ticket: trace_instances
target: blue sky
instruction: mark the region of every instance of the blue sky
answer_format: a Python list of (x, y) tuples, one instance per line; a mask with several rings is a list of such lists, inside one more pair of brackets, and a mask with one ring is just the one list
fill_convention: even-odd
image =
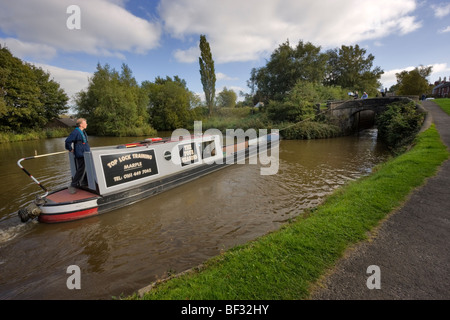
[[(198, 45), (200, 34), (204, 34), (210, 44), (217, 76), (216, 92), (220, 92), (225, 86), (236, 91), (250, 92), (247, 84), (251, 69), (263, 66), (275, 48), (288, 39), (293, 46), (300, 40), (320, 46), (323, 51), (345, 45), (359, 45), (375, 56), (374, 65), (382, 68), (385, 73), (381, 79), (383, 86), (388, 87), (396, 83), (395, 73), (422, 65), (433, 66), (433, 72), (428, 80), (432, 82), (445, 77), (450, 81), (450, 2), (437, 0), (322, 0), (318, 1), (294, 0), (162, 0), (156, 1), (128, 0), (15, 0), (0, 2), (0, 44), (9, 48), (14, 55), (47, 71), (57, 80), (70, 96), (87, 87), (89, 77), (95, 72), (97, 64), (107, 64), (119, 71), (123, 62), (130, 67), (137, 81), (152, 80), (156, 77), (177, 76), (186, 80), (189, 89), (203, 97), (198, 61), (199, 53)], [(75, 11), (66, 11), (71, 4), (79, 7), (79, 29), (69, 29), (66, 22), (74, 23)]]

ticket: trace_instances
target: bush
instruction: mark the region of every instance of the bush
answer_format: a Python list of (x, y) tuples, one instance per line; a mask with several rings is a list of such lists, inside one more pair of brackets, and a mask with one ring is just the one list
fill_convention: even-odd
[(202, 121), (202, 129), (205, 130), (212, 128), (217, 129), (224, 133), (225, 133), (227, 129), (243, 129), (244, 131), (248, 129), (270, 129), (272, 127), (265, 114), (255, 114), (244, 118), (226, 117), (213, 117), (206, 119)]
[(276, 122), (288, 121), (289, 122), (296, 122), (307, 119), (314, 119), (317, 104), (321, 104), (325, 103), (329, 100), (340, 100), (348, 98), (345, 90), (338, 86), (325, 86), (319, 83), (315, 83), (303, 81), (298, 81), (291, 91), (289, 91), (283, 101), (270, 101), (267, 111), (270, 119)]
[(252, 112), (252, 108), (251, 107), (233, 108), (229, 108), (224, 107), (220, 108), (216, 108), (216, 113), (218, 116), (225, 117), (232, 117), (241, 118), (249, 116)]
[(53, 128), (51, 129), (44, 129), (45, 134), (45, 138), (55, 138), (64, 137), (69, 135), (73, 129), (74, 128)]
[(286, 125), (284, 129), (280, 129), (280, 133), (284, 139), (318, 139), (336, 137), (342, 134), (340, 128), (334, 125), (323, 123), (310, 121), (306, 121), (301, 123)]
[(267, 110), (268, 115), (269, 119), (275, 122), (280, 122), (284, 121), (291, 122), (298, 122), (310, 117), (314, 117), (314, 109), (313, 104), (306, 102), (300, 103), (296, 103), (289, 101), (280, 102), (276, 101), (270, 101)]
[(190, 109), (190, 116), (192, 121), (206, 119), (209, 117), (209, 111), (208, 107), (202, 106), (197, 106), (197, 107)]
[(414, 140), (415, 136), (420, 129), (424, 119), (424, 114), (417, 110), (415, 103), (411, 101), (408, 102), (404, 101), (389, 104), (386, 110), (376, 118), (376, 124), (378, 128), (378, 136), (380, 140), (384, 141), (391, 150), (395, 152), (399, 152), (401, 151)]

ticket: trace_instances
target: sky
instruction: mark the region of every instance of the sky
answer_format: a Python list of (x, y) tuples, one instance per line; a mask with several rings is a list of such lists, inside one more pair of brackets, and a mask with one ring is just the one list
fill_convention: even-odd
[(7, 47), (13, 55), (50, 73), (51, 77), (60, 84), (71, 99), (75, 93), (88, 88), (88, 80), (96, 70), (98, 64), (107, 65), (119, 71), (123, 63), (129, 67), (138, 83), (146, 80), (153, 81), (156, 77), (177, 76), (185, 80), (190, 91), (204, 97), (199, 70), (199, 36), (204, 34), (210, 45), (216, 72), (216, 94), (225, 88), (250, 93), (247, 83), (252, 69), (263, 67), (274, 50), (287, 40), (294, 47), (299, 41), (310, 42), (324, 51), (357, 44), (375, 57), (373, 67), (379, 66), (384, 72), (381, 78), (382, 87), (389, 87), (396, 83), (396, 73), (422, 66), (433, 66), (433, 72), (428, 79), (431, 84), (440, 78), (450, 80), (450, 1), (436, 0), (186, 0), (160, 0), (156, 1), (134, 0), (0, 0), (0, 44)]

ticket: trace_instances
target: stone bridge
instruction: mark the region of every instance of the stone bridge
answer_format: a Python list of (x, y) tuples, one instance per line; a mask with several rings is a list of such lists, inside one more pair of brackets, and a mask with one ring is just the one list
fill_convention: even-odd
[[(340, 126), (343, 131), (349, 133), (372, 127), (374, 124), (376, 115), (382, 113), (386, 108), (386, 106), (392, 103), (406, 100), (411, 101), (419, 101), (419, 96), (389, 96), (391, 97), (375, 98), (338, 101), (332, 101), (327, 104), (328, 109), (327, 113), (329, 117), (336, 125)], [(421, 108), (421, 106), (416, 103), (416, 107)]]

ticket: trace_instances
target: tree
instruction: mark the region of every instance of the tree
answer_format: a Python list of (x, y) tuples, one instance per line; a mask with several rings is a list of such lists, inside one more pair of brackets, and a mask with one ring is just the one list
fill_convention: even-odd
[(39, 100), (42, 103), (44, 114), (43, 114), (47, 122), (50, 120), (57, 118), (64, 112), (68, 110), (67, 104), (68, 98), (64, 91), (56, 81), (50, 80), (50, 75), (39, 68), (33, 68), (36, 75), (36, 84), (40, 87)]
[(149, 124), (149, 116), (147, 110), (148, 98), (144, 91), (139, 87), (130, 70), (126, 64), (122, 64), (122, 69), (120, 74), (114, 69), (110, 69), (108, 63), (103, 67), (98, 63), (97, 70), (89, 81), (89, 85), (87, 91), (82, 91), (77, 94), (76, 101), (76, 108), (78, 115), (88, 119), (89, 123), (89, 132), (99, 135), (114, 136), (137, 136), (155, 134), (154, 130)]
[(37, 129), (41, 128), (47, 124), (47, 122), (57, 117), (68, 109), (67, 105), (68, 97), (58, 83), (51, 79), (49, 74), (33, 65), (26, 63), (12, 55), (8, 49), (0, 46), (0, 116), (0, 130), (10, 130), (18, 132), (23, 132), (30, 129)]
[(296, 122), (308, 119), (314, 119), (316, 111), (316, 105), (329, 100), (341, 99), (346, 95), (345, 91), (339, 87), (331, 86), (325, 86), (321, 83), (299, 80), (282, 101), (270, 101), (268, 108), (268, 115), (271, 120), (280, 122), (285, 121)]
[(427, 67), (421, 66), (419, 68), (417, 67), (409, 72), (405, 70), (401, 72), (396, 74), (397, 80), (397, 93), (400, 95), (420, 95), (428, 93), (430, 90), (427, 78), (428, 78), (432, 71), (432, 66)]
[(280, 101), (284, 99), (285, 95), (294, 87), (297, 81), (322, 82), (325, 75), (325, 68), (327, 59), (327, 55), (320, 52), (320, 47), (315, 46), (309, 42), (307, 44), (300, 40), (295, 48), (292, 48), (288, 40), (277, 48), (272, 54), (265, 66), (258, 69), (252, 69), (250, 80), (248, 84), (253, 93), (257, 95), (260, 101), (276, 100)]
[(217, 106), (227, 108), (234, 108), (236, 105), (237, 95), (232, 89), (228, 90), (225, 86), (222, 91), (218, 94), (217, 101)]
[(343, 45), (338, 49), (327, 50), (328, 57), (327, 76), (324, 82), (328, 85), (335, 85), (352, 90), (366, 91), (370, 94), (376, 94), (380, 86), (379, 79), (384, 72), (378, 67), (372, 68), (375, 57), (370, 53), (366, 58), (366, 50), (358, 46), (360, 45), (350, 46)]
[(209, 109), (210, 116), (212, 114), (214, 105), (215, 93), (215, 86), (216, 78), (215, 74), (214, 61), (211, 53), (210, 46), (204, 35), (200, 35), (200, 45), (201, 57), (199, 57), (200, 70), (201, 80), (203, 88), (205, 94), (206, 104)]
[(166, 79), (157, 77), (154, 82), (144, 81), (141, 86), (149, 98), (149, 106), (148, 110), (152, 120), (152, 125), (158, 130), (174, 130), (174, 129), (186, 127), (191, 119), (191, 113), (190, 111), (191, 105), (197, 103), (197, 97), (186, 87), (186, 81), (181, 79), (177, 75), (173, 79), (167, 76)]
[[(0, 118), (3, 118), (7, 113), (7, 106), (5, 101), (3, 97), (4, 96), (0, 96)], [(1, 95), (1, 91), (0, 93)]]

